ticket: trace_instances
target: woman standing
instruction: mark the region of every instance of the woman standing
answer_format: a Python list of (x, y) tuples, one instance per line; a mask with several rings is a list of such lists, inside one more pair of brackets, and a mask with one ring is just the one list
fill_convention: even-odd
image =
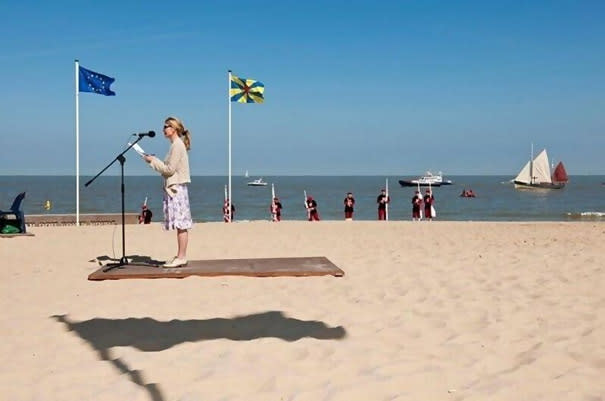
[(163, 130), (165, 138), (169, 140), (171, 144), (164, 161), (150, 155), (145, 155), (144, 160), (149, 163), (151, 168), (160, 173), (164, 179), (164, 196), (163, 200), (164, 226), (165, 230), (176, 229), (178, 249), (175, 257), (162, 266), (168, 268), (187, 266), (187, 257), (188, 231), (193, 225), (190, 209), (188, 190), (188, 184), (191, 182), (188, 155), (187, 151), (190, 149), (191, 135), (178, 118), (168, 117), (164, 123)]

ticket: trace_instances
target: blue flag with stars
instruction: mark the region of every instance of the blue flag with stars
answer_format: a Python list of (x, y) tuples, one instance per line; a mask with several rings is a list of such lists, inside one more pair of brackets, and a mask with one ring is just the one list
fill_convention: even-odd
[(107, 96), (115, 96), (115, 92), (111, 91), (110, 86), (116, 79), (107, 76), (87, 69), (80, 66), (79, 69), (79, 92), (90, 92)]

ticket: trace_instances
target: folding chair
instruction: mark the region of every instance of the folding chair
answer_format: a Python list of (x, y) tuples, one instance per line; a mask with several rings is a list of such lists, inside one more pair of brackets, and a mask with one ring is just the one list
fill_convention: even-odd
[(11, 207), (9, 211), (4, 211), (0, 210), (0, 225), (3, 226), (8, 223), (15, 226), (19, 228), (21, 233), (26, 233), (24, 213), (20, 210), (21, 204), (24, 198), (26, 193), (22, 192), (16, 196)]

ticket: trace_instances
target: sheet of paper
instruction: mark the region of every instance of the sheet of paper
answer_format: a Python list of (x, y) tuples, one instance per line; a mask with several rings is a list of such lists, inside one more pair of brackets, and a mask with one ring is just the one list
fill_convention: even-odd
[[(142, 147), (137, 144), (133, 144), (135, 145), (131, 147), (138, 153), (138, 154), (142, 156), (146, 155), (146, 154), (142, 148)], [(131, 146), (131, 142), (128, 142), (128, 145)]]

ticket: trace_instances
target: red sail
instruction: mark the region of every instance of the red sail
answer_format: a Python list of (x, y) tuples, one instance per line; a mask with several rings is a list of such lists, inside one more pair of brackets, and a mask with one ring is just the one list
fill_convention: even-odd
[(555, 182), (567, 182), (568, 180), (568, 176), (564, 166), (562, 162), (559, 162), (554, 171), (552, 179)]

